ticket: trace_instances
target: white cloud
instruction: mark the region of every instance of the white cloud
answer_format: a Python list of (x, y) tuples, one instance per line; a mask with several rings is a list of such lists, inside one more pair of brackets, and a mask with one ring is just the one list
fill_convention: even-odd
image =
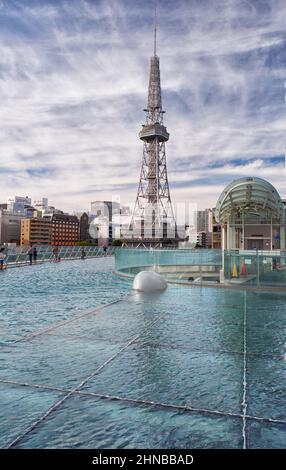
[[(1, 14), (7, 26), (0, 31), (0, 94), (1, 98), (0, 169), (4, 170), (0, 191), (0, 198), (5, 200), (12, 187), (18, 194), (30, 194), (34, 197), (49, 196), (52, 203), (67, 209), (87, 209), (91, 199), (111, 198), (113, 190), (117, 193), (119, 187), (122, 200), (134, 200), (139, 176), (142, 146), (137, 136), (145, 117), (142, 111), (147, 101), (148, 62), (152, 49), (152, 33), (151, 2), (107, 1), (92, 1), (49, 2), (44, 0), (15, 6), (10, 2), (1, 1)], [(172, 199), (190, 198), (207, 206), (214, 205), (225, 182), (244, 175), (260, 176), (270, 180), (284, 194), (285, 177), (281, 162), (274, 158), (272, 166), (269, 159), (281, 155), (284, 150), (286, 119), (284, 96), (285, 64), (286, 59), (284, 25), (286, 6), (282, 0), (260, 2), (229, 0), (202, 2), (180, 0), (161, 4), (159, 16), (158, 47), (161, 60), (161, 74), (166, 121), (171, 137), (166, 147)], [(176, 184), (190, 179), (190, 188)], [(213, 167), (221, 162), (224, 167)]]

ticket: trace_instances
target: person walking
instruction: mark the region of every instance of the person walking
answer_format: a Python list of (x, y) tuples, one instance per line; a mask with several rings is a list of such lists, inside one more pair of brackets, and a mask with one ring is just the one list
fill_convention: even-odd
[(6, 257), (5, 253), (5, 249), (3, 246), (0, 250), (0, 270), (3, 270), (4, 268), (4, 262)]
[(28, 250), (28, 254), (30, 263), (31, 266), (33, 262), (33, 245), (31, 244)]
[(52, 261), (57, 262), (58, 260), (58, 248), (59, 247), (55, 246), (52, 251), (53, 257)]
[(37, 249), (35, 246), (33, 249), (33, 257), (35, 264), (37, 261), (37, 256), (38, 252), (37, 254)]
[(82, 246), (81, 253), (81, 259), (85, 259), (86, 255), (86, 253), (83, 247)]

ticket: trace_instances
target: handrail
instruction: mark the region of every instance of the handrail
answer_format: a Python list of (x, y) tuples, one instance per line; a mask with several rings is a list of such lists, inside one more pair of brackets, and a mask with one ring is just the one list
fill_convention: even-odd
[[(58, 255), (63, 260), (81, 259), (82, 255), (82, 250), (84, 247), (85, 254), (85, 258), (89, 258), (111, 256), (115, 253), (117, 247), (106, 247), (105, 251), (103, 247), (93, 246), (78, 246), (75, 245), (71, 246), (58, 246)], [(24, 266), (30, 264), (28, 253), (28, 247), (6, 247), (6, 253), (5, 264), (11, 267)], [(43, 245), (41, 246), (37, 246), (37, 264), (50, 261), (53, 257), (53, 247), (49, 245)]]

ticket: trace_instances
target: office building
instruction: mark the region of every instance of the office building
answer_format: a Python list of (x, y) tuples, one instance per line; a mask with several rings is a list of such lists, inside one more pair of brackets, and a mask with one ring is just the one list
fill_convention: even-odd
[(21, 237), (21, 221), (24, 215), (18, 214), (14, 214), (8, 211), (2, 210), (0, 212), (0, 244), (8, 244), (19, 245)]
[(79, 222), (78, 218), (74, 215), (64, 214), (58, 214), (56, 213), (51, 216), (43, 217), (46, 219), (50, 218), (52, 225), (52, 245), (65, 246), (75, 245), (76, 242), (79, 241)]
[(86, 212), (83, 212), (79, 213), (75, 213), (76, 217), (78, 218), (79, 224), (79, 241), (84, 242), (89, 242), (91, 241), (91, 237), (89, 233), (89, 217), (87, 213)]
[(120, 205), (118, 202), (110, 201), (95, 201), (91, 202), (91, 216), (96, 218), (101, 217), (101, 218), (106, 217), (111, 221), (112, 221), (112, 216), (120, 213)]
[(195, 227), (197, 232), (210, 232), (212, 231), (211, 226), (212, 228), (212, 210), (208, 208), (204, 210), (195, 211), (194, 218)]
[(26, 215), (25, 212), (26, 208), (31, 206), (31, 200), (28, 196), (24, 197), (18, 196), (11, 196), (7, 198), (7, 210), (12, 213), (17, 214), (21, 214)]
[(40, 199), (38, 199), (33, 201), (33, 207), (37, 210), (43, 213), (47, 211), (48, 211), (48, 198), (44, 197)]
[(25, 218), (21, 220), (21, 245), (31, 245), (29, 244), (38, 245), (50, 245), (52, 240), (52, 224), (50, 220), (46, 220), (42, 218), (36, 217), (38, 218)]

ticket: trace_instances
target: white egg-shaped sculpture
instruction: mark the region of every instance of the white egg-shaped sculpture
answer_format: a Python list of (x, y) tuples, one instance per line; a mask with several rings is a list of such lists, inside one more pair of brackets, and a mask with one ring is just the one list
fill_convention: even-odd
[(136, 275), (133, 282), (133, 290), (135, 290), (143, 292), (155, 292), (165, 290), (167, 287), (167, 282), (157, 273), (150, 271), (142, 271)]

